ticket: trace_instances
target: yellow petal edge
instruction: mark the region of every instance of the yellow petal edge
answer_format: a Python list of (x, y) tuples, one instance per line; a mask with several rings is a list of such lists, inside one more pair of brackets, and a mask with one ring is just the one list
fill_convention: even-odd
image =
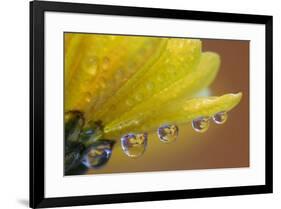
[(128, 118), (127, 120), (121, 121), (117, 123), (106, 126), (104, 131), (106, 137), (116, 137), (123, 134), (130, 132), (144, 132), (152, 130), (158, 127), (163, 124), (177, 124), (186, 123), (191, 121), (197, 118), (202, 116), (206, 117), (210, 117), (219, 112), (224, 111), (228, 112), (236, 106), (240, 101), (242, 97), (242, 92), (235, 94), (226, 94), (222, 96), (218, 97), (209, 97), (189, 99), (182, 101), (167, 104), (166, 106), (161, 108), (161, 112), (151, 114), (147, 113), (140, 113), (133, 118)]

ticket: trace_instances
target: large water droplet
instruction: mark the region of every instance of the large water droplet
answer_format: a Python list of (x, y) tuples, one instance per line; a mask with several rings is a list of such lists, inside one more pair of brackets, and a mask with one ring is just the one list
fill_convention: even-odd
[(195, 131), (202, 133), (208, 130), (209, 126), (209, 122), (210, 118), (208, 117), (201, 117), (194, 119), (192, 122), (192, 126)]
[(213, 117), (212, 116), (214, 122), (217, 124), (224, 124), (227, 120), (228, 117), (227, 112), (223, 111), (221, 112), (216, 113)]
[(83, 165), (84, 165), (88, 168), (92, 168), (96, 169), (101, 167), (107, 163), (111, 156), (112, 152), (112, 148), (114, 144), (114, 142), (110, 140), (99, 140), (95, 142), (85, 151), (81, 161)]
[(137, 134), (130, 133), (125, 135), (121, 138), (121, 145), (124, 152), (127, 156), (134, 158), (140, 157), (144, 152), (146, 148), (147, 144), (147, 133)]
[(70, 141), (75, 142), (73, 141), (78, 141), (80, 132), (84, 124), (84, 119), (83, 114), (79, 111), (69, 111), (65, 113), (64, 124), (65, 122), (65, 141)]
[(178, 135), (178, 127), (175, 125), (164, 125), (159, 128), (158, 129), (157, 133), (159, 138), (161, 142), (168, 143), (174, 142), (176, 139)]

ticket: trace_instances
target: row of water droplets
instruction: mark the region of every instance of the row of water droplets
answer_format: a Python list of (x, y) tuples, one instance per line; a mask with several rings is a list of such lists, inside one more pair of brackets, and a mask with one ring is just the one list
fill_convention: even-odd
[[(81, 123), (77, 123), (81, 129), (81, 131), (78, 138), (77, 126), (69, 136), (68, 139), (73, 141), (73, 136), (80, 139), (74, 142), (76, 147), (71, 150), (70, 154), (65, 156), (65, 159), (68, 158), (78, 161), (86, 167), (96, 169), (101, 167), (107, 163), (111, 156), (114, 143), (114, 140), (102, 139), (94, 140), (95, 136), (99, 135), (100, 129), (99, 125), (95, 123), (89, 128), (84, 128), (82, 131)], [(137, 158), (143, 155), (147, 147), (148, 135), (147, 133), (130, 133), (122, 136), (120, 140), (122, 149), (127, 156), (131, 158)], [(203, 133), (208, 130), (211, 118), (217, 124), (222, 124), (226, 122), (228, 116), (226, 112), (222, 111), (217, 113), (211, 117), (198, 117), (192, 121), (192, 128), (197, 132)], [(164, 143), (171, 143), (175, 141), (178, 137), (179, 129), (177, 125), (169, 124), (165, 124), (158, 128), (157, 133), (159, 140)], [(83, 151), (77, 149), (77, 145), (80, 145), (84, 146)], [(79, 117), (83, 117), (80, 114)], [(77, 164), (76, 162), (71, 164)], [(75, 117), (78, 118), (77, 114)]]
[[(148, 133), (142, 133), (136, 134), (130, 133), (121, 137), (121, 146), (123, 150), (126, 155), (132, 158), (136, 158), (142, 156), (147, 146)], [(164, 143), (170, 143), (174, 142), (177, 138), (178, 137), (179, 129), (177, 125), (169, 124), (165, 124), (158, 128), (157, 133), (159, 140)], [(198, 117), (192, 121), (192, 128), (197, 132), (203, 133), (204, 132), (208, 130), (210, 122), (210, 117)], [(222, 124), (226, 122), (228, 115), (227, 117), (227, 112), (223, 111), (219, 112), (212, 116), (212, 120), (217, 124)]]

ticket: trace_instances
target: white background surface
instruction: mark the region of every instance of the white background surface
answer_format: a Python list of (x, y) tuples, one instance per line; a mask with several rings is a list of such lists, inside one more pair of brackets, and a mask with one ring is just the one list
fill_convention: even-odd
[[(0, 126), (1, 133), (0, 138), (2, 143), (1, 150), (0, 165), (2, 166), (0, 172), (0, 204), (1, 208), (26, 208), (28, 200), (28, 143), (29, 139), (28, 132), (28, 111), (29, 105), (28, 101), (29, 93), (28, 80), (29, 82), (29, 68), (28, 70), (29, 54), (28, 50), (29, 42), (29, 36), (28, 1), (22, 0), (2, 2), (0, 11), (1, 17), (0, 50), (1, 64), (0, 85), (1, 105), (0, 109), (1, 113)], [(274, 15), (274, 47), (274, 66), (274, 107), (281, 107), (281, 96), (280, 92), (281, 86), (281, 73), (280, 69), (281, 65), (281, 50), (280, 45), (281, 29), (280, 31), (281, 19), (280, 7), (278, 1), (270, 0), (264, 1), (253, 1), (235, 0), (227, 1), (219, 0), (205, 1), (201, 0), (191, 1), (175, 0), (171, 1), (163, 0), (144, 0), (140, 1), (134, 0), (119, 0), (118, 2), (113, 0), (87, 1), (83, 0), (86, 2), (139, 6), (197, 10), (244, 13), (253, 13)], [(119, 204), (81, 207), (80, 208), (118, 208), (122, 209), (131, 208), (219, 208), (279, 208), (281, 203), (281, 198), (280, 194), (281, 190), (280, 178), (281, 174), (281, 165), (279, 161), (281, 157), (281, 131), (280, 127), (281, 121), (280, 109), (275, 108), (274, 127), (274, 167), (274, 194), (226, 197), (182, 200)]]
[[(48, 12), (45, 15), (45, 109), (46, 113), (45, 120), (45, 197), (56, 197), (84, 195), (157, 191), (238, 186), (255, 185), (265, 185), (265, 145), (264, 140), (261, 136), (265, 136), (265, 102), (265, 81), (264, 77), (265, 55), (265, 26), (260, 24), (248, 24), (202, 21), (184, 20), (177, 20), (154, 18), (128, 17)], [(111, 174), (63, 177), (63, 127), (63, 31), (69, 31), (95, 33), (124, 34), (150, 35), (180, 37), (186, 36), (190, 37), (203, 38), (250, 40), (250, 75), (256, 75), (251, 79), (250, 87), (250, 168), (190, 170), (181, 171)]]

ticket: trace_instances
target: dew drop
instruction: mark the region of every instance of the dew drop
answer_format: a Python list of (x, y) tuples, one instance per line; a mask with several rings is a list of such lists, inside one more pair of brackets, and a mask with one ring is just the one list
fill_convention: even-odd
[(105, 165), (109, 160), (111, 156), (112, 152), (112, 148), (114, 144), (114, 142), (110, 140), (99, 140), (95, 142), (84, 152), (81, 162), (84, 165), (88, 168), (92, 168), (96, 169), (101, 167)]
[(179, 48), (183, 48), (184, 46), (184, 42), (182, 41), (180, 41), (178, 45)]
[(103, 70), (104, 69), (108, 68), (110, 63), (110, 59), (108, 57), (104, 57), (103, 59), (102, 66)]
[(123, 69), (118, 69), (115, 74), (115, 80), (119, 81), (120, 79), (121, 81), (124, 76), (123, 74), (124, 74), (123, 70), (124, 71)]
[(142, 101), (143, 97), (142, 94), (139, 93), (135, 95), (135, 100), (139, 102)]
[(141, 123), (137, 120), (134, 120), (133, 123), (135, 125), (139, 125)]
[(92, 96), (90, 92), (87, 92), (85, 95), (85, 100), (88, 104), (91, 100)]
[(99, 84), (100, 88), (104, 89), (105, 88), (107, 84), (106, 83), (106, 79), (102, 76), (101, 75), (99, 82)]
[(98, 67), (98, 58), (94, 56), (87, 58), (84, 62), (84, 67), (90, 75), (94, 76), (95, 75), (96, 75)]
[(212, 118), (215, 123), (218, 124), (224, 124), (227, 120), (228, 117), (227, 112), (223, 111), (221, 112), (219, 112), (215, 114)]
[(151, 82), (149, 82), (149, 84), (148, 82), (146, 86), (147, 90), (152, 90), (154, 88), (154, 84)]
[(109, 36), (110, 40), (115, 40), (116, 38), (116, 36)]
[(132, 106), (134, 102), (133, 101), (132, 99), (127, 99), (126, 101), (126, 105), (131, 106)]
[(165, 76), (163, 74), (161, 75), (162, 74), (158, 75), (156, 79), (158, 80), (156, 81), (163, 82), (165, 80)]
[(177, 138), (178, 134), (178, 127), (175, 125), (164, 125), (160, 127), (159, 126), (157, 133), (159, 138), (161, 142), (168, 143), (174, 142)]
[(166, 64), (170, 63), (170, 59), (168, 57), (165, 61)]
[(126, 155), (132, 158), (136, 158), (141, 156), (144, 152), (146, 150), (147, 142), (147, 133), (137, 134), (130, 133), (125, 135), (121, 138), (121, 145), (123, 150)]
[(192, 122), (192, 126), (195, 131), (202, 133), (208, 130), (209, 126), (209, 122), (210, 118), (208, 117), (199, 117), (195, 119)]

